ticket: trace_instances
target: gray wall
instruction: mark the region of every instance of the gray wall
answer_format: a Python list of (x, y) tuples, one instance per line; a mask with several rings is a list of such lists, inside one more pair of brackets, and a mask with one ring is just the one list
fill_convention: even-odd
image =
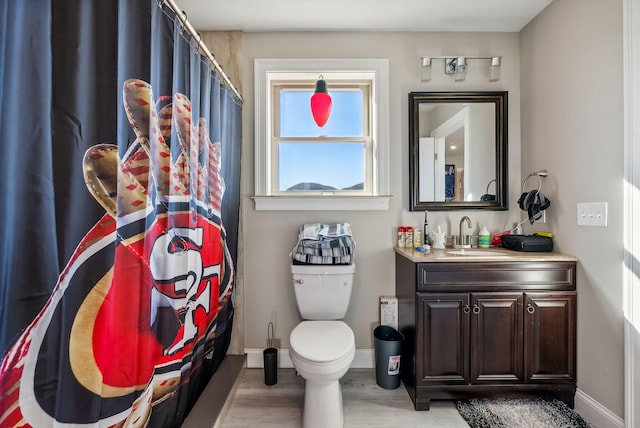
[[(522, 170), (524, 174), (544, 167), (551, 172), (544, 187), (553, 203), (547, 214), (548, 229), (556, 233), (555, 243), (559, 251), (578, 256), (578, 388), (619, 416), (624, 417), (624, 349), (622, 299), (623, 287), (623, 149), (622, 0), (556, 0), (521, 32), (520, 43), (522, 98)], [(607, 228), (576, 226), (577, 202), (608, 202), (609, 219)]]

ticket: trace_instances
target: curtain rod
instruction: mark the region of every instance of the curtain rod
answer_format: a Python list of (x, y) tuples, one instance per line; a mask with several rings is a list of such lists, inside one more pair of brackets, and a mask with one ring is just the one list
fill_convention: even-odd
[(189, 32), (193, 39), (197, 40), (198, 46), (204, 53), (215, 69), (223, 79), (226, 84), (235, 94), (242, 103), (243, 99), (239, 92), (233, 84), (202, 40), (200, 35), (188, 20), (185, 13), (181, 10), (173, 0), (163, 0), (164, 4), (166, 4), (171, 8), (183, 25), (185, 29)]

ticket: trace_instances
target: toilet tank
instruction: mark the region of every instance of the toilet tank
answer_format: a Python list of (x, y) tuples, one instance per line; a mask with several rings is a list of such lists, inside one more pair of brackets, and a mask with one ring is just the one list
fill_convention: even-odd
[(293, 283), (298, 309), (302, 318), (306, 320), (331, 320), (344, 319), (350, 300), (355, 268), (355, 264), (345, 265), (296, 265), (292, 264), (291, 268)]

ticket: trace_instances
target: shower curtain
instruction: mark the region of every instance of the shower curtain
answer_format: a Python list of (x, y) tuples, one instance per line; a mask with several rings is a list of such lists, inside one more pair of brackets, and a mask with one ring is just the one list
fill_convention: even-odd
[(157, 0), (0, 0), (0, 427), (132, 426), (179, 427), (227, 352), (232, 325), (239, 208), (241, 101), (223, 84), (172, 11)]

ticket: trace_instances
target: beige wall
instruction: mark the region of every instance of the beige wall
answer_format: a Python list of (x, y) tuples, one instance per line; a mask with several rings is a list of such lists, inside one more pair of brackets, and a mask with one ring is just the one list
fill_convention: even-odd
[[(288, 254), (295, 243), (298, 227), (307, 222), (351, 222), (357, 244), (357, 271), (353, 298), (346, 321), (354, 330), (358, 348), (372, 348), (372, 331), (378, 322), (377, 296), (394, 293), (393, 241), (395, 228), (401, 224), (421, 225), (423, 214), (408, 212), (408, 142), (407, 93), (413, 91), (480, 90), (509, 90), (509, 112), (510, 210), (506, 212), (429, 212), (432, 230), (439, 224), (457, 231), (459, 217), (468, 213), (476, 226), (485, 222), (492, 231), (503, 230), (523, 216), (516, 203), (521, 191), (521, 178), (532, 171), (545, 168), (551, 172), (543, 187), (552, 202), (545, 225), (524, 228), (527, 233), (541, 228), (554, 232), (557, 250), (578, 256), (578, 388), (618, 415), (623, 417), (624, 390), (622, 288), (623, 129), (622, 80), (622, 0), (556, 0), (519, 34), (411, 33), (241, 33), (204, 33), (203, 38), (212, 49), (231, 52), (215, 56), (224, 68), (243, 77), (233, 79), (244, 96), (243, 125), (242, 200), (237, 315), (231, 352), (242, 353), (245, 348), (265, 348), (268, 321), (276, 322), (276, 347), (287, 348), (289, 332), (299, 320), (290, 283)], [(277, 212), (255, 211), (251, 197), (254, 188), (253, 58), (388, 58), (390, 73), (390, 181), (393, 198), (388, 212)], [(485, 71), (470, 70), (467, 81), (455, 84), (441, 73), (439, 62), (435, 64), (431, 83), (420, 83), (417, 64), (419, 56), (451, 54), (503, 55), (503, 79), (494, 85), (487, 82)], [(576, 226), (576, 203), (606, 201), (609, 205), (609, 227), (591, 228)]]
[[(622, 0), (556, 0), (521, 32), (520, 41), (522, 97), (522, 173), (544, 168), (550, 171), (545, 187), (552, 203), (547, 215), (548, 229), (556, 233), (557, 250), (578, 256), (578, 388), (619, 416), (624, 417), (624, 356), (622, 299), (623, 285), (623, 147)], [(576, 206), (577, 202), (608, 202), (609, 219), (607, 228), (576, 226)]]
[(224, 32), (203, 32), (201, 36), (203, 42), (214, 55), (215, 59), (236, 88), (242, 95), (243, 91), (241, 73), (240, 69), (242, 58), (242, 37), (243, 33), (239, 31), (228, 31)]
[[(356, 254), (357, 268), (353, 295), (346, 321), (354, 330), (357, 349), (371, 349), (373, 345), (372, 331), (379, 321), (378, 297), (394, 293), (394, 261), (393, 248), (396, 227), (403, 224), (417, 226), (423, 222), (423, 212), (408, 212), (408, 93), (413, 91), (480, 90), (509, 90), (509, 150), (512, 178), (510, 182), (512, 212), (430, 212), (430, 223), (433, 229), (439, 224), (450, 230), (452, 224), (456, 232), (462, 215), (470, 215), (476, 229), (485, 222), (492, 231), (502, 230), (520, 218), (520, 211), (515, 204), (520, 190), (520, 82), (518, 34), (512, 33), (472, 34), (416, 33), (244, 33), (242, 43), (242, 84), (245, 103), (243, 113), (242, 218), (244, 254), (241, 271), (244, 300), (244, 343), (246, 348), (265, 348), (268, 321), (275, 321), (277, 346), (287, 348), (290, 331), (300, 321), (291, 284), (288, 255), (295, 243), (299, 226), (309, 222), (350, 222), (357, 245)], [(387, 58), (389, 62), (390, 124), (390, 186), (393, 197), (388, 211), (310, 212), (284, 211), (280, 212), (256, 211), (250, 197), (254, 191), (254, 159), (253, 62), (255, 58)], [(472, 62), (466, 82), (456, 83), (443, 73), (444, 63), (435, 63), (432, 83), (420, 83), (418, 65), (420, 56), (446, 54), (503, 55), (503, 79), (497, 83), (488, 83), (486, 67)]]

